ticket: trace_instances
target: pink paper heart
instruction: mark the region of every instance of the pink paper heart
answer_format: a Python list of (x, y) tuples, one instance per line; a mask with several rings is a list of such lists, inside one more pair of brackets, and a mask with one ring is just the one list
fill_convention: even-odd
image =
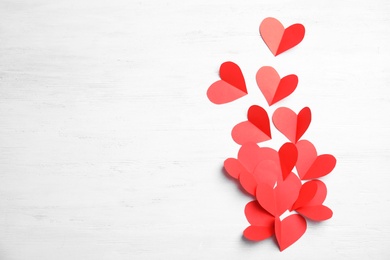
[(283, 134), (293, 143), (295, 143), (299, 140), (309, 127), (311, 120), (311, 113), (310, 108), (306, 107), (301, 110), (298, 115), (290, 109), (285, 107), (281, 107), (276, 109), (272, 117), (275, 127)]
[(247, 115), (248, 121), (245, 121), (238, 124), (232, 129), (232, 137), (235, 142), (242, 145), (249, 142), (256, 143), (262, 142), (271, 139), (270, 123), (268, 115), (266, 111), (261, 107), (256, 105), (252, 105), (248, 110), (248, 114)]
[(232, 62), (224, 62), (220, 67), (219, 71), (221, 80), (215, 82), (208, 88), (207, 95), (210, 101), (216, 104), (224, 104), (235, 100), (244, 96), (248, 93), (246, 87), (245, 81), (241, 70), (239, 66)]
[(282, 78), (281, 79), (279, 75), (275, 69), (269, 66), (265, 66), (260, 68), (256, 74), (256, 78), (257, 84), (267, 101), (270, 106), (292, 94), (296, 88), (298, 83), (298, 77), (293, 74), (288, 75)]

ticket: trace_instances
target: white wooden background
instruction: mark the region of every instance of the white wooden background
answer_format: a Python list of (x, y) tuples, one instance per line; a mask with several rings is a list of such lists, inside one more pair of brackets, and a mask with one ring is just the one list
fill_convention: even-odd
[[(0, 260), (139, 259), (390, 259), (390, 190), (390, 125), (389, 119), (390, 99), (389, 50), (390, 2), (385, 0), (314, 1), (306, 0), (282, 1), (269, 0), (193, 1), (167, 0), (162, 1), (92, 0), (0, 0)], [(243, 210), (249, 200), (221, 170), (224, 158), (235, 156), (239, 147), (230, 137), (231, 127), (245, 119), (247, 108), (253, 104), (265, 105), (270, 113), (278, 106), (288, 106), (296, 111), (307, 105), (312, 108), (313, 122), (304, 137), (315, 143), (320, 153), (333, 153), (339, 161), (333, 173), (323, 179), (328, 186), (328, 197), (325, 204), (334, 210), (334, 218), (321, 224), (309, 223), (307, 233), (295, 244), (281, 254), (272, 239), (259, 243), (248, 243), (240, 237), (247, 224)], [(227, 59), (239, 63), (244, 73), (250, 94), (240, 100), (221, 106), (210, 104), (205, 94), (209, 85), (218, 78), (218, 66)], [(299, 21), (306, 26), (306, 37), (299, 46), (275, 58), (271, 54), (259, 36), (258, 27), (262, 19), (269, 16), (277, 17), (285, 26)], [(255, 72), (264, 65), (274, 66), (281, 75), (296, 73), (300, 80), (298, 88), (290, 97), (269, 109), (255, 82)], [(275, 140), (264, 144), (278, 148), (284, 138), (273, 129)]]

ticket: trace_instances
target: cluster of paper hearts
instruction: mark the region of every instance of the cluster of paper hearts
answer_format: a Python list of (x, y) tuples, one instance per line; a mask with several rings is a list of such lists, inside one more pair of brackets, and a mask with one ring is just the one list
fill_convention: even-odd
[[(247, 120), (239, 123), (233, 127), (231, 135), (234, 141), (241, 145), (237, 158), (229, 158), (225, 160), (224, 167), (227, 173), (236, 180), (253, 199), (245, 208), (245, 215), (250, 225), (244, 231), (244, 237), (249, 240), (258, 241), (268, 238), (274, 235), (281, 251), (293, 244), (305, 233), (307, 227), (306, 218), (315, 221), (322, 221), (331, 218), (333, 213), (329, 208), (323, 205), (327, 194), (326, 184), (318, 179), (330, 173), (336, 165), (336, 158), (329, 154), (318, 155), (315, 147), (310, 141), (301, 139), (311, 123), (311, 108), (305, 107), (297, 113), (286, 107), (280, 107), (274, 110), (272, 117), (272, 121), (275, 128), (289, 140), (277, 150), (269, 147), (262, 147), (258, 144), (272, 139), (270, 118), (265, 108), (255, 105), (248, 108)], [(207, 95), (210, 101), (216, 104), (224, 104), (245, 96), (248, 92), (243, 74), (238, 65), (232, 62), (225, 62), (220, 67), (220, 80), (216, 81), (208, 88)], [(260, 25), (260, 33), (264, 41), (272, 53), (276, 56), (300, 43), (304, 36), (305, 30), (302, 24), (295, 24), (285, 29), (281, 23), (274, 18), (265, 18)], [(298, 77), (293, 74), (280, 77), (276, 70), (268, 65), (259, 69), (256, 75), (256, 82), (267, 103), (271, 106), (287, 97), (294, 92), (298, 83)]]

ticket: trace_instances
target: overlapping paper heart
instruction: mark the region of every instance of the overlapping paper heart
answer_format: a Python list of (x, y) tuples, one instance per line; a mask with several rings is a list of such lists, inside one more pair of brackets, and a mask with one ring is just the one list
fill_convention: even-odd
[[(332, 210), (323, 204), (326, 198), (327, 190), (325, 183), (318, 179), (330, 173), (336, 165), (336, 160), (334, 156), (329, 154), (322, 154), (318, 155), (315, 147), (309, 140), (300, 140), (310, 126), (312, 116), (310, 108), (305, 107), (297, 113), (286, 107), (280, 107), (274, 110), (272, 117), (273, 124), (277, 130), (289, 140), (277, 150), (270, 147), (259, 146), (258, 143), (265, 144), (272, 140), (277, 131), (271, 131), (270, 119), (266, 109), (258, 105), (251, 105), (247, 113), (247, 120), (239, 123), (233, 127), (231, 134), (234, 141), (241, 146), (236, 158), (229, 158), (224, 161), (224, 168), (227, 174), (234, 178), (244, 191), (254, 199), (245, 206), (245, 215), (250, 225), (244, 230), (243, 235), (246, 239), (253, 241), (260, 241), (275, 236), (281, 252), (296, 242), (305, 232), (307, 228), (306, 218), (315, 221), (323, 221), (331, 218), (333, 214)], [(247, 94), (246, 84), (240, 68), (234, 62), (227, 62), (220, 65), (220, 80), (216, 81), (208, 88), (207, 95), (211, 102), (218, 104), (223, 104), (237, 99)], [(295, 24), (285, 29), (281, 23), (274, 18), (265, 18), (260, 26), (260, 34), (272, 53), (276, 56), (300, 43), (304, 36), (305, 30), (302, 24)], [(291, 95), (297, 87), (298, 77), (292, 73), (281, 78), (275, 69), (269, 66), (264, 66), (259, 69), (256, 75), (256, 82), (269, 107)]]

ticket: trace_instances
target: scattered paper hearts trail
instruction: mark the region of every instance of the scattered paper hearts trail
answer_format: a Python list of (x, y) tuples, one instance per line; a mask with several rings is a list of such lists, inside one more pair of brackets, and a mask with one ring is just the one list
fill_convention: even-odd
[[(322, 221), (330, 219), (333, 214), (332, 210), (323, 204), (326, 198), (327, 190), (325, 183), (318, 179), (332, 172), (336, 164), (335, 156), (328, 154), (318, 154), (314, 145), (309, 140), (300, 140), (310, 126), (312, 114), (309, 107), (305, 107), (297, 113), (286, 107), (277, 107), (272, 116), (272, 121), (275, 128), (290, 141), (282, 144), (278, 150), (258, 144), (265, 144), (272, 141), (272, 136), (279, 133), (271, 130), (269, 114), (265, 108), (258, 105), (251, 105), (247, 113), (247, 120), (239, 123), (232, 128), (231, 135), (234, 141), (241, 146), (238, 152), (237, 158), (229, 158), (224, 161), (224, 169), (253, 200), (246, 205), (244, 212), (250, 225), (243, 232), (244, 239), (255, 241), (260, 241), (274, 236), (281, 252), (300, 239), (307, 229), (307, 219), (314, 221)], [(208, 88), (207, 95), (210, 101), (216, 104), (225, 104), (248, 94), (244, 78), (240, 68), (234, 62), (224, 62), (220, 68), (220, 80), (216, 81)], [(265, 18), (260, 25), (260, 33), (264, 41), (272, 53), (276, 56), (300, 43), (304, 36), (305, 30), (302, 24), (295, 24), (285, 29), (281, 23), (274, 18)], [(270, 107), (291, 95), (297, 87), (298, 78), (294, 73), (281, 78), (275, 69), (269, 66), (262, 66), (256, 74), (256, 81), (258, 86)]]

